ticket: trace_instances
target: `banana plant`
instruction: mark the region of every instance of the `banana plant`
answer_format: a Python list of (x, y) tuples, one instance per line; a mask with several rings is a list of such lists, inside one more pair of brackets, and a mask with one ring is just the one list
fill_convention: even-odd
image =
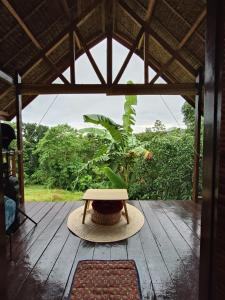
[[(108, 166), (102, 169), (103, 173), (107, 176), (111, 183), (113, 187), (118, 188), (125, 188), (129, 186), (130, 180), (132, 173), (132, 163), (136, 157), (143, 156), (144, 159), (151, 156), (150, 152), (143, 148), (140, 144), (136, 139), (134, 135), (132, 126), (135, 125), (135, 120), (136, 112), (134, 107), (137, 105), (137, 96), (133, 95), (129, 96), (125, 96), (124, 109), (124, 113), (122, 119), (122, 125), (118, 124), (108, 117), (102, 115), (96, 114), (83, 115), (84, 122), (91, 123), (96, 125), (100, 125), (108, 132), (111, 137), (111, 142), (107, 148), (106, 152), (101, 154), (105, 157), (109, 157), (107, 162), (112, 168)], [(128, 80), (127, 84), (132, 84), (132, 82)]]

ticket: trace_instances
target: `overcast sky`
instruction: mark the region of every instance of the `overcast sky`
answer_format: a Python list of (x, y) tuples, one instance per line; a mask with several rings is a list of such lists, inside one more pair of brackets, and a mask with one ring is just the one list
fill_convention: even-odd
[[(123, 96), (108, 96), (101, 94), (93, 94), (91, 95), (43, 95), (39, 96), (23, 110), (23, 122), (38, 123), (41, 121), (41, 124), (52, 126), (66, 123), (78, 129), (90, 126), (83, 122), (83, 114), (102, 114), (112, 118), (115, 122), (120, 123), (122, 118), (124, 98)], [(183, 119), (181, 108), (184, 102), (183, 98), (179, 96), (138, 96), (138, 104), (136, 110), (136, 124), (134, 128), (135, 132), (145, 131), (145, 127), (152, 127), (156, 120), (160, 120), (165, 124), (167, 128), (174, 127), (184, 127)], [(88, 60), (84, 53), (76, 62), (76, 83), (100, 83)], [(139, 57), (134, 54), (131, 59), (119, 83), (126, 83), (129, 79), (136, 83), (144, 83), (143, 61)], [(103, 75), (106, 79), (106, 43), (104, 40), (90, 51), (95, 59), (97, 64)], [(114, 41), (113, 46), (113, 75), (115, 77), (123, 62), (128, 52), (126, 48)], [(155, 72), (149, 68), (150, 78), (154, 76)], [(66, 70), (63, 75), (69, 79), (69, 70)], [(164, 82), (160, 78), (157, 83)], [(56, 82), (61, 83), (58, 79)]]

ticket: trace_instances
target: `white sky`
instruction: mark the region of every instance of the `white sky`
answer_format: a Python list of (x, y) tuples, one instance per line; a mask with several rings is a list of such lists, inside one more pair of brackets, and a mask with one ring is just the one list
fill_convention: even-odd
[[(42, 120), (40, 124), (51, 126), (66, 123), (78, 129), (92, 126), (83, 122), (83, 114), (102, 114), (112, 118), (115, 122), (120, 123), (122, 119), (124, 98), (123, 96), (107, 96), (103, 94), (94, 94), (90, 95), (40, 95), (23, 110), (23, 122), (38, 123)], [(152, 127), (155, 121), (159, 119), (165, 124), (167, 128), (174, 127), (185, 127), (183, 120), (183, 116), (181, 112), (181, 108), (184, 102), (183, 98), (179, 96), (138, 96), (138, 104), (136, 108), (136, 124), (133, 129), (137, 132), (144, 131), (146, 127)], [(131, 59), (119, 83), (126, 83), (129, 79), (136, 83), (143, 83), (144, 79), (144, 74), (143, 70), (144, 66), (143, 62), (139, 57), (134, 54)], [(100, 83), (85, 54), (76, 61), (76, 83)], [(106, 52), (105, 50), (106, 44), (105, 40), (90, 50), (96, 62), (104, 77), (106, 78)], [(123, 62), (128, 52), (126, 48), (114, 41), (113, 44), (113, 76), (115, 77)], [(154, 76), (155, 72), (149, 68), (149, 78)], [(69, 79), (69, 70), (66, 70), (63, 75)], [(164, 82), (160, 78), (157, 82)], [(60, 79), (55, 81), (61, 83)]]

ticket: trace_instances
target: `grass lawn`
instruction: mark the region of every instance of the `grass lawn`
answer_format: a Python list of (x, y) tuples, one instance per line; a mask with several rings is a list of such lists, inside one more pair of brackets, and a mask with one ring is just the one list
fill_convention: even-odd
[(32, 185), (30, 186), (25, 186), (25, 201), (67, 201), (80, 200), (82, 197), (83, 193), (81, 192), (73, 192), (61, 189), (49, 189), (43, 186), (36, 185)]

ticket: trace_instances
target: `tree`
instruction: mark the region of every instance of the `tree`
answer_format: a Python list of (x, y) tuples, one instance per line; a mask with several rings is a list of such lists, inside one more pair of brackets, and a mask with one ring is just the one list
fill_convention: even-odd
[(152, 131), (155, 132), (164, 132), (166, 131), (166, 127), (165, 126), (160, 120), (156, 120), (153, 127), (152, 126)]
[(184, 117), (183, 120), (188, 129), (192, 130), (193, 131), (194, 131), (195, 125), (195, 114), (194, 109), (191, 105), (186, 102), (185, 102), (182, 107), (182, 112)]
[(35, 152), (39, 158), (39, 166), (34, 175), (33, 178), (37, 182), (48, 186), (49, 187), (56, 187), (73, 190), (76, 186), (77, 189), (83, 190), (92, 185), (98, 177), (93, 175), (93, 173), (86, 174), (77, 181), (78, 176), (78, 172), (88, 161), (88, 160), (93, 158), (95, 154), (101, 147), (102, 141), (97, 138), (93, 133), (84, 134), (84, 131), (78, 131), (68, 125), (59, 125), (49, 129), (44, 136), (39, 142)]
[(23, 128), (24, 148), (24, 167), (26, 182), (31, 182), (31, 178), (34, 173), (38, 168), (39, 164), (38, 160), (39, 158), (37, 151), (36, 153), (37, 146), (39, 142), (43, 137), (48, 129), (48, 127), (43, 125), (39, 125), (34, 123), (23, 123)]

